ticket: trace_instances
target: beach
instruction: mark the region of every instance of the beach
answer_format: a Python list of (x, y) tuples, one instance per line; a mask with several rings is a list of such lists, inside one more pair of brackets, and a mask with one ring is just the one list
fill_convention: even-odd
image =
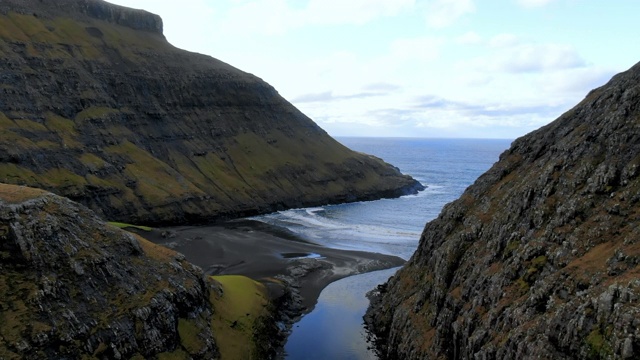
[(310, 311), (314, 306), (322, 289), (334, 281), (352, 275), (400, 266), (405, 262), (402, 258), (394, 256), (370, 252), (333, 249), (306, 241), (288, 230), (253, 220), (237, 220), (214, 225), (155, 228), (150, 231), (145, 231), (133, 228), (126, 229), (135, 232), (153, 242), (173, 249), (183, 254), (188, 261), (200, 267), (207, 275), (217, 275), (232, 274), (243, 275), (265, 283), (275, 299), (283, 292), (283, 285), (294, 291), (302, 313)]

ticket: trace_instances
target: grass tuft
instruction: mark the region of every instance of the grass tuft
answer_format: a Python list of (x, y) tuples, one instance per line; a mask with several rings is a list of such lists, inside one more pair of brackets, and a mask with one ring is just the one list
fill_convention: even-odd
[(108, 223), (119, 228), (124, 229), (129, 228), (133, 228), (149, 232), (150, 230), (151, 232), (152, 228), (147, 226), (135, 225), (125, 223), (117, 222), (110, 222)]
[(223, 291), (220, 297), (215, 291), (211, 291), (211, 301), (215, 311), (212, 321), (212, 327), (215, 339), (220, 351), (221, 358), (230, 360), (237, 359), (249, 359), (256, 358), (257, 352), (253, 341), (254, 333), (261, 317), (267, 314), (267, 308), (268, 302), (264, 285), (244, 276), (234, 275), (212, 276), (215, 281), (220, 283)]
[(21, 186), (10, 185), (4, 184), (0, 184), (0, 199), (5, 202), (14, 204), (19, 203), (35, 198), (45, 195), (47, 192), (43, 190), (39, 189)]

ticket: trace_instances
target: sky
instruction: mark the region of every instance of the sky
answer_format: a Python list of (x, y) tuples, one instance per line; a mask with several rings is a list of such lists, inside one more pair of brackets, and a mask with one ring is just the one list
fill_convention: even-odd
[(174, 46), (214, 57), (261, 78), (276, 88), (279, 93), (333, 136), (363, 136), (457, 138), (516, 138), (549, 123), (578, 103), (592, 89), (605, 84), (614, 74), (628, 69), (640, 60), (637, 38), (640, 33), (640, 0), (246, 0), (109, 0), (113, 3), (154, 12), (163, 18), (165, 36)]

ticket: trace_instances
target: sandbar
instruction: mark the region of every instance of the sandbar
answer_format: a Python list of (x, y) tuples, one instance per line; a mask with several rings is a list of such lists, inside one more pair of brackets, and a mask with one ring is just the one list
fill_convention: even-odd
[[(351, 275), (400, 266), (406, 261), (401, 258), (394, 256), (370, 252), (335, 249), (312, 243), (285, 229), (254, 220), (242, 219), (213, 225), (155, 228), (149, 232), (133, 228), (128, 228), (153, 242), (173, 249), (185, 255), (187, 260), (200, 267), (209, 275), (235, 274), (243, 275), (270, 285), (272, 279), (278, 279), (295, 288), (299, 294), (302, 313), (310, 311), (315, 305), (322, 289), (332, 282)], [(270, 291), (280, 291), (275, 287), (271, 287)]]

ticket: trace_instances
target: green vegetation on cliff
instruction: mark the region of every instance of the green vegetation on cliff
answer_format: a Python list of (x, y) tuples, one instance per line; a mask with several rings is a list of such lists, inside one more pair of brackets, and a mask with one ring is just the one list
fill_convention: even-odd
[(163, 38), (161, 20), (152, 14), (114, 6), (99, 0), (61, 0), (55, 1), (7, 0), (0, 3), (0, 69), (3, 75), (0, 111), (0, 182), (43, 188), (82, 203), (107, 219), (138, 224), (204, 222), (218, 218), (235, 217), (286, 208), (396, 196), (419, 189), (420, 184), (379, 159), (351, 151), (337, 142), (285, 100), (270, 86), (259, 79), (212, 58), (174, 48)]
[(222, 359), (237, 360), (259, 358), (259, 352), (254, 341), (254, 337), (264, 318), (269, 315), (267, 293), (264, 285), (246, 277), (235, 275), (225, 275), (223, 276), (214, 276), (213, 279), (221, 284), (221, 291), (217, 293), (212, 292), (211, 301), (216, 310), (212, 320), (212, 328)]

